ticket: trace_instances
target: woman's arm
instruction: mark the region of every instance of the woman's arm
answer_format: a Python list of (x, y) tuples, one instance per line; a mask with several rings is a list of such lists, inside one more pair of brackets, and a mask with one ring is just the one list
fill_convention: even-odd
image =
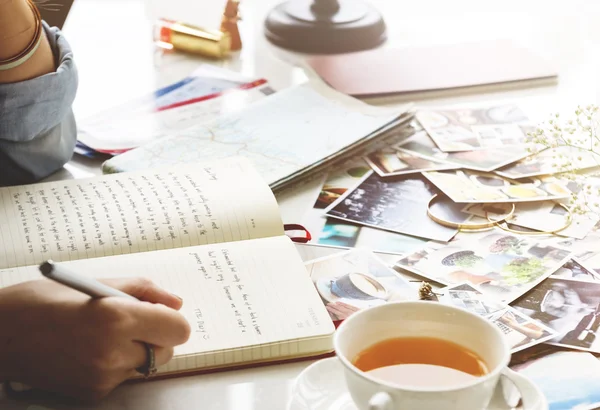
[[(71, 107), (76, 93), (78, 78), (70, 46), (60, 31), (43, 23), (43, 40), (33, 56), (23, 64), (8, 70), (0, 71), (0, 186), (23, 184), (37, 181), (60, 169), (72, 156), (77, 136), (76, 126)], [(12, 44), (13, 50), (9, 57), (17, 55), (24, 50), (14, 46), (17, 38), (24, 42), (31, 41), (33, 37), (27, 25), (28, 19), (36, 20), (27, 0), (0, 0), (0, 50), (5, 53), (3, 42)]]
[[(0, 0), (0, 60), (5, 60), (17, 55), (27, 48), (34, 36), (38, 24), (30, 7), (26, 0)], [(0, 72), (0, 83), (10, 83), (22, 81), (37, 77), (52, 72), (56, 71), (56, 61), (45, 33), (43, 31), (40, 45), (31, 58), (19, 66)]]

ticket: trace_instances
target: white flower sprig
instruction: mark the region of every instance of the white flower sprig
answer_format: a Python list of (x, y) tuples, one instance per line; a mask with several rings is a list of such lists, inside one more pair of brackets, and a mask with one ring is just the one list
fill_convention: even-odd
[(570, 205), (572, 212), (580, 214), (591, 212), (600, 212), (600, 179), (594, 178), (587, 178), (590, 174), (582, 174), (577, 171), (584, 167), (582, 166), (592, 160), (596, 162), (596, 166), (600, 167), (600, 140), (598, 127), (600, 126), (600, 107), (592, 104), (584, 107), (580, 106), (576, 109), (574, 117), (565, 119), (558, 114), (552, 114), (547, 122), (540, 124), (535, 131), (528, 133), (528, 142), (532, 144), (529, 149), (532, 154), (536, 154), (543, 150), (553, 149), (552, 164), (556, 177), (567, 182), (572, 193)]

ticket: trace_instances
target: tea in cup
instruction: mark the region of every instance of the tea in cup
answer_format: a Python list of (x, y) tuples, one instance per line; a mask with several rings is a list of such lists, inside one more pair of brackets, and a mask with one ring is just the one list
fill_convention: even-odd
[(525, 410), (547, 410), (546, 400), (537, 387), (526, 378), (507, 368), (510, 358), (510, 347), (501, 331), (483, 318), (465, 310), (433, 302), (419, 301), (390, 303), (366, 309), (354, 314), (341, 324), (334, 337), (334, 344), (337, 356), (343, 365), (347, 386), (353, 400), (360, 410), (441, 410), (485, 410), (488, 406), (501, 377), (508, 378), (520, 391)]

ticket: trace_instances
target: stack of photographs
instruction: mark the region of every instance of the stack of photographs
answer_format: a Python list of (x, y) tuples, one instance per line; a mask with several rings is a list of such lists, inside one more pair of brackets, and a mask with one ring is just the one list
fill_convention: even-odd
[(431, 241), (425, 248), (400, 258), (396, 263), (396, 267), (415, 273), (433, 281), (446, 285), (451, 285), (466, 282), (478, 287), (491, 300), (504, 303), (510, 303), (534, 287), (555, 272), (571, 259), (571, 253), (567, 250), (539, 241), (533, 236), (519, 236), (500, 231), (490, 231), (474, 237), (466, 236), (447, 244)]
[[(579, 350), (600, 354), (600, 290), (600, 157), (565, 147), (540, 152), (528, 142), (528, 133), (535, 130), (525, 113), (515, 105), (504, 104), (483, 107), (418, 110), (414, 121), (389, 135), (357, 156), (338, 163), (322, 181), (304, 221), (318, 246), (351, 250), (308, 263), (307, 268), (333, 320), (338, 323), (357, 310), (385, 302), (410, 299), (415, 296), (416, 285), (402, 280), (407, 277), (430, 283), (438, 290), (437, 303), (449, 304), (485, 317), (504, 333), (513, 352), (527, 353), (532, 346)], [(554, 160), (556, 156), (576, 156), (569, 171), (576, 170), (584, 183), (564, 177)], [(586, 199), (584, 212), (575, 212), (571, 202), (577, 197)], [(370, 253), (386, 254), (386, 264)], [(486, 227), (477, 231), (464, 228), (476, 224)], [(501, 227), (494, 221), (504, 221)]]
[[(551, 175), (562, 172), (569, 171), (594, 169), (600, 166), (600, 157), (596, 154), (589, 151), (582, 150), (574, 147), (563, 146), (555, 149), (546, 149), (536, 155), (525, 158), (515, 163), (499, 169), (495, 173), (501, 176), (514, 179)], [(555, 160), (559, 157), (574, 158), (573, 164), (569, 168), (565, 169)]]
[(441, 303), (462, 308), (482, 316), (496, 325), (506, 337), (513, 353), (520, 351), (552, 339), (558, 335), (556, 331), (540, 322), (533, 319), (521, 313), (510, 306), (489, 300), (479, 289), (468, 283), (463, 283), (443, 289), (440, 299)]
[(557, 336), (550, 342), (558, 346), (600, 353), (600, 340), (596, 334), (600, 328), (600, 282), (592, 282), (584, 280), (563, 278), (551, 276), (513, 303), (513, 307), (525, 315), (540, 322), (556, 331)]
[(421, 110), (416, 115), (419, 122), (442, 151), (448, 152), (474, 151), (472, 150), (520, 145), (526, 143), (527, 133), (534, 129), (531, 125), (526, 115), (519, 107), (511, 104), (477, 108), (464, 107), (449, 109), (444, 108)]
[[(438, 192), (425, 179), (422, 175), (412, 175), (399, 179), (383, 179), (374, 173), (369, 173), (356, 188), (346, 191), (342, 197), (326, 209), (326, 215), (331, 217), (393, 232), (441, 241), (448, 241), (454, 237), (458, 231), (452, 228), (446, 227), (435, 222), (423, 211), (427, 209), (430, 198)], [(457, 204), (454, 208), (450, 207), (446, 209), (447, 217), (458, 216), (465, 222), (470, 216), (461, 212), (462, 207)]]
[(390, 302), (417, 299), (417, 293), (407, 280), (403, 278), (373, 253), (363, 250), (354, 249), (349, 251), (341, 252), (306, 262), (305, 266), (331, 318), (334, 323), (343, 321), (352, 314), (362, 309)]
[(526, 182), (515, 183), (499, 176), (477, 172), (458, 170), (460, 171), (432, 172), (424, 172), (423, 175), (456, 203), (509, 203), (536, 202), (567, 199), (572, 195), (567, 186), (554, 178), (544, 179), (531, 179)]
[[(451, 152), (447, 152), (440, 150), (426, 132), (422, 130), (418, 130), (411, 138), (395, 146), (397, 151), (417, 156), (430, 161), (451, 165), (456, 167), (484, 172), (490, 172), (525, 158), (530, 155), (529, 151), (521, 146), (508, 146), (500, 149), (496, 148), (486, 148), (473, 151)], [(416, 124), (415, 128), (420, 128)]]
[[(555, 232), (564, 237), (584, 239), (599, 219), (593, 216), (584, 217), (571, 215), (559, 203), (567, 203), (576, 193), (573, 184), (543, 173), (554, 171), (547, 163), (552, 156), (547, 151), (534, 156), (526, 137), (534, 128), (524, 112), (515, 105), (504, 104), (473, 108), (443, 108), (417, 111), (415, 121), (392, 133), (362, 154), (333, 167), (334, 171), (324, 180), (313, 210), (304, 222), (312, 227), (320, 244), (344, 247), (366, 247), (374, 250), (399, 254), (413, 251), (397, 244), (434, 240), (448, 243), (457, 233), (459, 225), (469, 223), (475, 216), (497, 220), (499, 214), (487, 211), (490, 204), (515, 204), (516, 208), (509, 223), (521, 230)], [(439, 218), (451, 224), (435, 223), (427, 212), (433, 195), (449, 199), (442, 208), (438, 206)], [(587, 155), (579, 163), (580, 168), (588, 168), (597, 162)]]
[(405, 175), (428, 171), (434, 171), (456, 169), (456, 165), (433, 161), (413, 154), (395, 150), (388, 150), (373, 153), (365, 157), (366, 161), (377, 174), (382, 177)]

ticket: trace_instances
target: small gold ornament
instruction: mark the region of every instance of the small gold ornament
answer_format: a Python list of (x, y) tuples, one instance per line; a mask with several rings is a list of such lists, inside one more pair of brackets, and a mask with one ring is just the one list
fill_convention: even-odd
[(420, 286), (418, 291), (420, 300), (439, 301), (437, 295), (433, 292), (433, 288), (430, 284), (426, 282), (422, 282)]

